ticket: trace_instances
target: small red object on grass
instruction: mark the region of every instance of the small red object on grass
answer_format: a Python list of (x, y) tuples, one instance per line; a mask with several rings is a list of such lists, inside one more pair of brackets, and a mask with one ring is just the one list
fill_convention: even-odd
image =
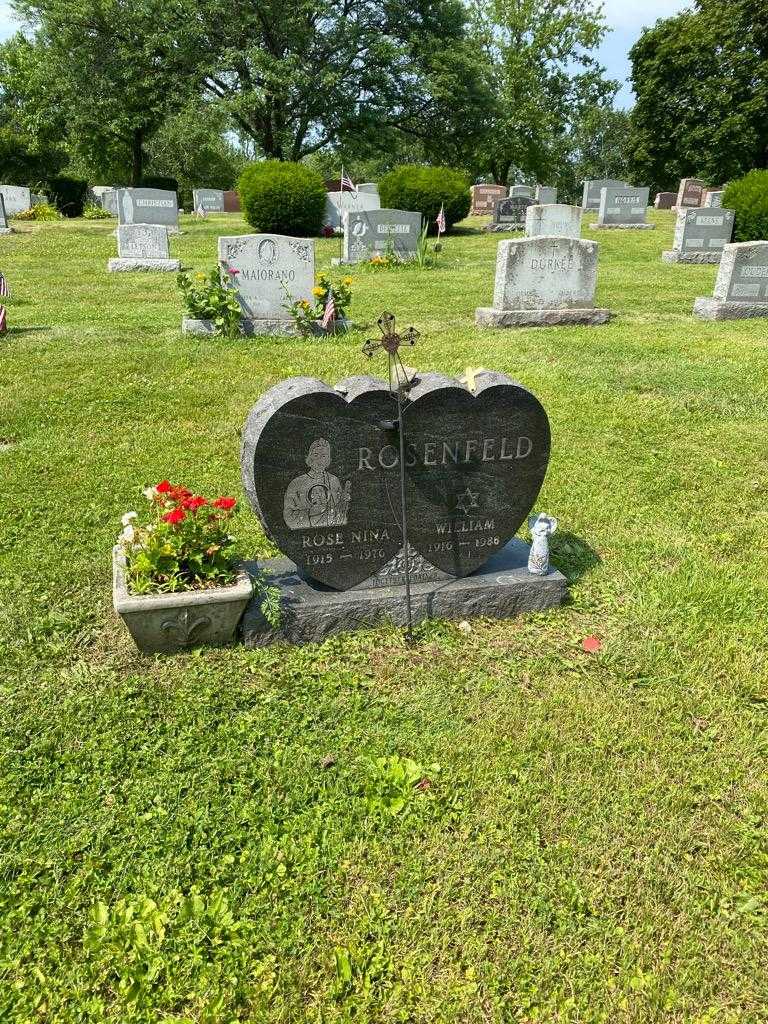
[(589, 635), (582, 640), (582, 649), (586, 652), (592, 654), (600, 652), (603, 646), (602, 641), (597, 637), (593, 635)]

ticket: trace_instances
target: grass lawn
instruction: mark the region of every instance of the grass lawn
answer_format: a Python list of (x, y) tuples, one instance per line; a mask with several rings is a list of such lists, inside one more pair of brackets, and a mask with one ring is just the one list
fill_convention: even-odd
[[(174, 274), (107, 274), (114, 221), (24, 225), (0, 243), (0, 266), (10, 281), (9, 334), (0, 341), (0, 687), (0, 1021), (37, 1022), (517, 1022), (742, 1024), (768, 1020), (768, 785), (768, 321), (702, 323), (691, 317), (694, 296), (711, 294), (717, 267), (661, 264), (660, 251), (671, 246), (673, 215), (653, 212), (654, 232), (589, 232), (601, 244), (597, 303), (616, 312), (604, 327), (480, 331), (472, 325), (475, 306), (490, 304), (497, 242), (470, 220), (448, 240), (437, 268), (355, 272), (353, 318), (370, 323), (386, 307), (423, 333), (407, 362), (455, 375), (471, 364), (506, 371), (538, 395), (552, 421), (553, 457), (538, 508), (560, 518), (552, 560), (571, 580), (571, 603), (557, 612), (505, 622), (475, 620), (468, 636), (451, 623), (424, 624), (414, 651), (392, 630), (380, 629), (301, 649), (196, 651), (176, 657), (141, 658), (111, 611), (110, 551), (124, 511), (142, 502), (140, 487), (166, 477), (207, 494), (240, 494), (237, 435), (259, 394), (283, 377), (309, 374), (330, 382), (372, 369), (359, 347), (374, 329), (327, 341), (182, 338)], [(214, 264), (217, 234), (244, 232), (244, 221), (223, 215), (185, 223), (171, 253), (197, 269)], [(245, 502), (235, 522), (246, 553), (275, 554)], [(339, 243), (317, 242), (318, 269), (327, 269)], [(604, 642), (597, 656), (580, 650), (588, 633)]]

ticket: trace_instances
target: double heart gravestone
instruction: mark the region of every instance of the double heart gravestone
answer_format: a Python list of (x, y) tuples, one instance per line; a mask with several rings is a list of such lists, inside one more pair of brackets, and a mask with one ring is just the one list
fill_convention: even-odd
[[(308, 576), (337, 590), (347, 590), (372, 577), (401, 552), (403, 543), (396, 399), (387, 384), (371, 377), (351, 377), (333, 388), (313, 378), (292, 378), (270, 389), (252, 409), (243, 434), (241, 461), (244, 486), (250, 502), (271, 539)], [(474, 393), (454, 379), (431, 373), (416, 379), (404, 416), (406, 509), (410, 545), (427, 563), (451, 577), (467, 577), (505, 547), (526, 519), (543, 483), (550, 453), (550, 432), (546, 413), (534, 395), (502, 374), (485, 371), (476, 376)]]
[(710, 320), (741, 319), (759, 317), (768, 317), (768, 242), (758, 241), (729, 244), (725, 244), (712, 298), (705, 297), (697, 298), (694, 304), (694, 314), (700, 318)]
[(132, 271), (154, 271), (177, 272), (180, 268), (180, 261), (169, 257), (168, 233), (165, 226), (150, 224), (119, 225), (117, 230), (119, 258), (109, 260), (108, 267), (109, 272)]

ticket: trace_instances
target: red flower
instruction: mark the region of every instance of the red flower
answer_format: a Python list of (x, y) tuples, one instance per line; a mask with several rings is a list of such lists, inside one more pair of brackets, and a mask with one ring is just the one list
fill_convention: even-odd
[(184, 497), (181, 503), (182, 508), (188, 511), (194, 511), (203, 506), (209, 504), (206, 498), (199, 496), (191, 496), (189, 497)]
[(171, 492), (172, 486), (168, 480), (162, 480), (155, 488), (157, 492), (163, 494)]
[(595, 654), (602, 650), (603, 645), (601, 640), (596, 635), (589, 635), (582, 640), (582, 648), (585, 652)]
[(212, 503), (214, 508), (228, 511), (234, 508), (236, 504), (236, 499), (229, 497), (219, 497)]
[(228, 265), (227, 270), (230, 275), (235, 276), (239, 274), (240, 270), (232, 267)]
[(183, 521), (186, 517), (186, 512), (180, 508), (175, 508), (167, 513), (162, 517), (163, 521), (167, 522), (173, 525), (175, 525)]

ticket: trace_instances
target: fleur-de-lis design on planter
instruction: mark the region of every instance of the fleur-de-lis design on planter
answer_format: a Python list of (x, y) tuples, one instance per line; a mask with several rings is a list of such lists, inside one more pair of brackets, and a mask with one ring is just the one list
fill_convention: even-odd
[(390, 388), (392, 388), (393, 370), (398, 389), (406, 392), (410, 389), (412, 382), (408, 376), (399, 354), (402, 345), (413, 347), (421, 334), (411, 326), (401, 334), (396, 331), (396, 315), (385, 311), (378, 319), (377, 323), (383, 336), (379, 339), (370, 339), (365, 342), (362, 348), (363, 353), (371, 359), (378, 348), (382, 348), (386, 352), (389, 358)]
[(184, 609), (175, 617), (162, 622), (161, 631), (171, 637), (180, 645), (185, 647), (192, 646), (201, 639), (200, 635), (211, 626), (211, 618), (206, 615), (197, 615), (189, 609)]

